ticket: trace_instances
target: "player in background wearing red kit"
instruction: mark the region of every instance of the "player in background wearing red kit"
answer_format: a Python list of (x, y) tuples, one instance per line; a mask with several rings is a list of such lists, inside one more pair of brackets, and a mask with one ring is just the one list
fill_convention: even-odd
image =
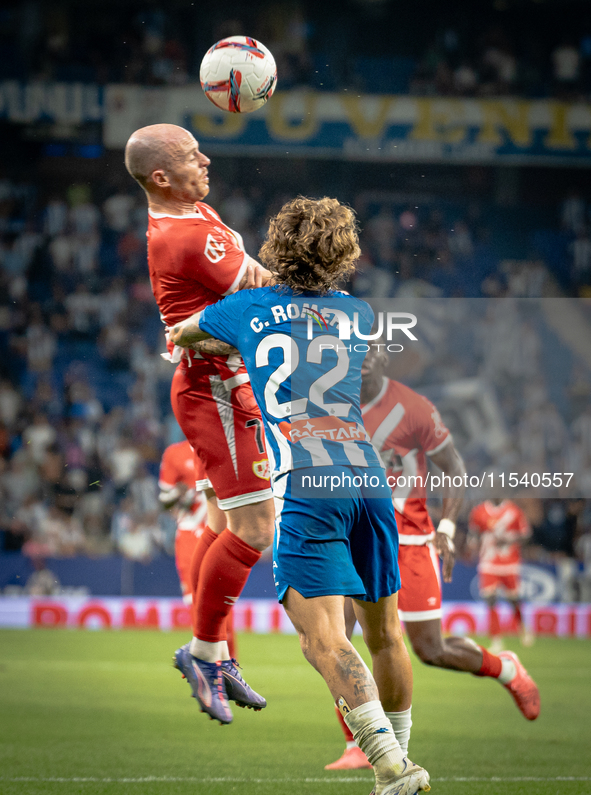
[[(451, 435), (433, 404), (424, 397), (398, 382), (384, 377), (388, 358), (381, 340), (370, 348), (362, 368), (361, 402), (364, 424), (387, 467), (390, 483), (404, 475), (393, 487), (393, 499), (399, 536), (399, 560), (401, 587), (398, 597), (399, 613), (414, 651), (423, 663), (444, 669), (469, 672), (477, 676), (496, 678), (509, 690), (522, 714), (532, 721), (539, 714), (539, 695), (537, 687), (513, 653), (503, 651), (497, 656), (465, 637), (442, 637), (441, 587), (438, 556), (442, 557), (444, 581), (451, 582), (454, 562), (454, 546), (455, 522), (463, 501), (463, 488), (443, 498), (442, 517), (436, 530), (427, 510), (425, 487), (418, 487), (415, 479), (410, 486), (407, 478), (420, 476), (424, 485), (427, 473), (427, 456), (445, 475), (464, 477), (464, 464), (454, 445)], [(343, 722), (339, 721), (343, 729), (347, 745), (342, 757), (325, 768), (339, 770), (369, 767), (368, 761)], [(347, 635), (351, 637), (355, 624), (355, 618), (348, 603), (346, 609)], [(405, 721), (409, 736), (412, 722), (409, 709), (408, 714), (398, 713), (397, 721)]]
[[(203, 466), (195, 456), (188, 442), (184, 440), (170, 445), (164, 451), (160, 466), (159, 479), (159, 501), (166, 510), (170, 510), (176, 520), (177, 528), (175, 536), (175, 561), (184, 601), (186, 605), (192, 605), (191, 563), (198, 540), (206, 529), (208, 520), (208, 503), (203, 490), (209, 486)], [(237, 647), (232, 618), (232, 610), (226, 619), (227, 641), (231, 658), (237, 659)], [(219, 520), (225, 527), (225, 517), (220, 509), (210, 504), (210, 511), (216, 511), (220, 514)]]
[[(179, 349), (168, 343), (168, 357), (178, 364), (171, 386), (171, 404), (183, 433), (203, 465), (214, 490), (208, 495), (226, 513), (227, 525), (215, 526), (214, 515), (198, 541), (191, 568), (193, 599), (193, 640), (176, 651), (174, 662), (187, 679), (202, 710), (223, 724), (233, 720), (228, 701), (261, 710), (267, 702), (245, 683), (229, 654), (225, 625), (227, 615), (243, 589), (251, 569), (273, 538), (274, 510), (261, 418), (241, 357), (227, 345), (211, 339), (193, 349)], [(208, 160), (191, 133), (176, 125), (161, 124), (140, 128), (130, 137), (125, 150), (125, 167), (147, 194), (149, 215), (148, 236), (148, 263), (153, 292), (164, 324), (170, 327), (236, 290), (262, 286), (270, 281), (270, 273), (245, 253), (241, 237), (225, 225), (213, 209), (203, 202), (209, 191)]]
[(496, 607), (496, 603), (499, 597), (508, 599), (513, 609), (513, 629), (521, 635), (522, 644), (526, 646), (533, 645), (533, 636), (524, 626), (521, 609), (520, 590), (521, 546), (531, 537), (531, 530), (525, 514), (516, 504), (508, 500), (495, 499), (486, 501), (474, 507), (469, 516), (469, 546), (473, 549), (479, 549), (479, 560), (478, 567), (480, 596), (489, 605), (489, 631), (491, 638), (490, 651), (498, 651), (502, 646), (500, 623)]

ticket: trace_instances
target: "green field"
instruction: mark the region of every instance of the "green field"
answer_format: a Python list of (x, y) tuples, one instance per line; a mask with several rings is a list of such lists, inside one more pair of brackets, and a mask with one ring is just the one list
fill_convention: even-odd
[[(267, 697), (270, 706), (260, 714), (236, 709), (234, 724), (223, 727), (200, 714), (189, 688), (170, 664), (173, 650), (188, 638), (178, 633), (139, 631), (111, 632), (34, 630), (30, 631), (0, 631), (0, 794), (32, 793), (128, 793), (146, 795), (185, 793), (272, 795), (283, 793), (330, 795), (368, 795), (372, 787), (371, 771), (326, 772), (323, 766), (341, 755), (343, 743), (325, 684), (303, 659), (295, 636), (240, 636), (240, 649), (246, 679)], [(542, 712), (535, 724), (522, 719), (508, 694), (496, 682), (427, 668), (415, 662), (414, 723), (409, 756), (430, 770), (434, 795), (539, 793), (543, 795), (591, 793), (591, 641), (541, 639), (529, 650), (516, 649), (541, 688)]]

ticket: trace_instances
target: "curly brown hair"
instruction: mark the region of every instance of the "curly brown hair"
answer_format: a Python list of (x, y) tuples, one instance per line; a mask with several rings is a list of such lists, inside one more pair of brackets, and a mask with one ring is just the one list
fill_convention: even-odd
[(323, 294), (336, 287), (354, 271), (354, 264), (360, 255), (356, 219), (353, 210), (336, 200), (326, 197), (316, 200), (300, 196), (285, 204), (276, 216), (271, 219), (266, 237), (259, 253), (260, 260), (275, 276), (276, 282), (290, 288), (296, 293), (307, 291)]

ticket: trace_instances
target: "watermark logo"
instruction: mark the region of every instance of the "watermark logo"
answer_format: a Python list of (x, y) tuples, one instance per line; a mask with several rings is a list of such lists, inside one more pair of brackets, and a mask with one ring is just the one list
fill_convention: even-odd
[[(302, 318), (307, 322), (307, 340), (319, 339), (320, 349), (327, 348), (338, 349), (342, 347), (333, 341), (337, 335), (340, 342), (354, 340), (353, 346), (356, 351), (369, 351), (371, 347), (386, 347), (389, 352), (400, 352), (405, 347), (399, 342), (392, 342), (394, 334), (402, 334), (412, 341), (417, 341), (417, 337), (409, 330), (418, 324), (416, 315), (404, 312), (378, 312), (376, 316), (377, 328), (373, 333), (364, 334), (360, 329), (359, 312), (354, 312), (352, 317), (344, 310), (331, 307), (323, 307), (319, 310), (317, 305), (310, 306), (307, 302), (302, 306), (294, 302), (286, 304), (279, 303), (271, 307), (266, 319), (255, 316), (251, 318), (249, 326), (257, 334), (264, 332), (265, 328), (280, 326)], [(385, 339), (386, 343), (370, 341)], [(345, 346), (351, 351), (351, 345)]]
[[(329, 329), (327, 321), (321, 313), (317, 310), (313, 308), (309, 307), (305, 307), (302, 311), (302, 317), (308, 317), (308, 326), (310, 330), (310, 322), (314, 319), (319, 326), (322, 330), (330, 331)], [(308, 329), (308, 339), (312, 339), (312, 337)]]
[(410, 340), (417, 341), (417, 337), (409, 330), (417, 325), (417, 318), (414, 314), (401, 312), (377, 312), (377, 329), (374, 333), (366, 334), (362, 333), (359, 328), (359, 313), (355, 312), (352, 319), (342, 310), (331, 308), (323, 308), (320, 312), (313, 308), (305, 307), (300, 315), (307, 318), (307, 339), (312, 341), (316, 327), (320, 327), (321, 332), (330, 331), (329, 326), (338, 325), (338, 339), (349, 341), (352, 335), (357, 339), (365, 341), (379, 339), (385, 335), (388, 342), (392, 341), (395, 332), (402, 332)]

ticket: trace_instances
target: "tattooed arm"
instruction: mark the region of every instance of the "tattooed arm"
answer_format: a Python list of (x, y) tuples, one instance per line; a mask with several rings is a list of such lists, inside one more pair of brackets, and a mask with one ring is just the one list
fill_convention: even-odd
[(215, 338), (210, 338), (191, 344), (190, 347), (197, 352), (216, 355), (229, 355), (238, 353), (237, 349), (231, 345)]
[(167, 329), (170, 341), (182, 347), (189, 347), (196, 343), (206, 340), (212, 339), (211, 335), (200, 329), (199, 322), (202, 314), (201, 310), (183, 321)]

